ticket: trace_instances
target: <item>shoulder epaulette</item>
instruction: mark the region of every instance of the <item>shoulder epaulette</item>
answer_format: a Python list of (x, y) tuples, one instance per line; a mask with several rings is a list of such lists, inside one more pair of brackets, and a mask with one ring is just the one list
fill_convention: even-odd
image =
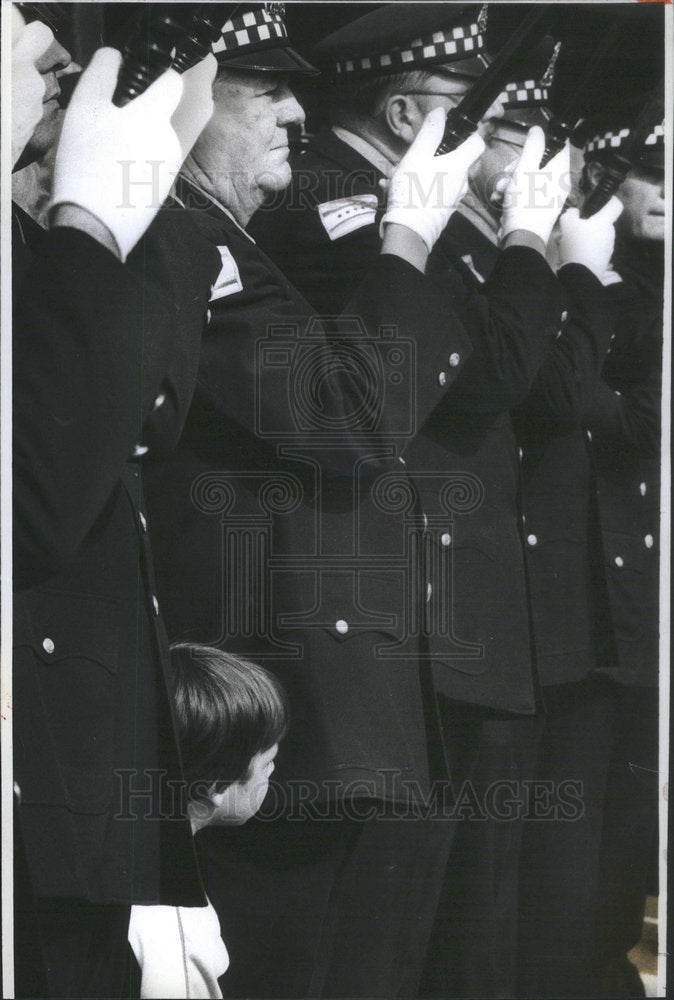
[(378, 204), (376, 194), (360, 194), (330, 201), (317, 205), (318, 212), (323, 226), (329, 238), (333, 241), (341, 238), (363, 227), (374, 223)]

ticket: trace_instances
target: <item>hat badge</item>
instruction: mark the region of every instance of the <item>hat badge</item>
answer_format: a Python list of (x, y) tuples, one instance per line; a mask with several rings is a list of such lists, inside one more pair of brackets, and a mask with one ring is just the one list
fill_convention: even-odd
[(481, 9), (478, 16), (477, 22), (478, 30), (483, 35), (486, 30), (487, 26), (488, 12), (488, 8), (487, 4), (484, 4)]
[(268, 0), (265, 3), (265, 9), (270, 15), (274, 16), (285, 17), (286, 7), (285, 2), (277, 2), (277, 0)]

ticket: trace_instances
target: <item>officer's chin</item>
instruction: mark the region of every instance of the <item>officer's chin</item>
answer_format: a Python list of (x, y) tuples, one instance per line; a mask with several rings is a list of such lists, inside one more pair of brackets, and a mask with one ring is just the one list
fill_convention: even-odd
[(50, 101), (44, 112), (43, 117), (36, 127), (30, 139), (14, 166), (12, 172), (15, 173), (34, 162), (41, 159), (56, 147), (59, 139), (64, 117), (64, 112), (60, 111), (55, 102)]
[(276, 192), (281, 191), (288, 187), (292, 179), (292, 174), (290, 166), (288, 162), (284, 162), (273, 167), (257, 177), (257, 182), (259, 186), (265, 194), (272, 194)]

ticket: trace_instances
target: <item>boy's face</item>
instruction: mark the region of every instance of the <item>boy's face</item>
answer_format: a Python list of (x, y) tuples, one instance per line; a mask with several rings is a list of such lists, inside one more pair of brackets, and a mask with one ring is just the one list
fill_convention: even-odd
[(274, 769), (274, 760), (278, 751), (278, 743), (269, 749), (256, 755), (252, 760), (246, 779), (234, 783), (221, 792), (211, 794), (212, 813), (209, 818), (208, 825), (241, 825), (253, 816), (260, 808), (267, 793), (270, 777)]

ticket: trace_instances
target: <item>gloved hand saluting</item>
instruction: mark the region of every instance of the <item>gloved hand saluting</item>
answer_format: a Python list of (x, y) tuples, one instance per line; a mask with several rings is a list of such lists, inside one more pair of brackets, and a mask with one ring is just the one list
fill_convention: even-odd
[(411, 147), (397, 166), (390, 179), (387, 209), (381, 224), (381, 232), (388, 223), (396, 223), (409, 228), (421, 238), (430, 252), (467, 188), (467, 177), (470, 166), (484, 151), (485, 145), (478, 133), (474, 133), (454, 151), (440, 156), (434, 155), (443, 135), (446, 115), (442, 108), (436, 108), (428, 114)]
[(614, 195), (599, 212), (587, 219), (580, 219), (578, 208), (570, 208), (563, 213), (559, 221), (559, 235), (557, 249), (558, 269), (569, 263), (581, 264), (593, 272), (601, 282), (608, 271), (615, 243), (615, 223), (622, 211), (623, 205)]
[(539, 126), (534, 126), (529, 131), (519, 159), (505, 188), (500, 233), (501, 240), (516, 230), (523, 230), (538, 236), (546, 247), (555, 223), (561, 212), (570, 190), (570, 161), (568, 141), (544, 168), (539, 167), (545, 148), (545, 134)]
[(46, 86), (44, 77), (37, 69), (36, 62), (47, 50), (54, 39), (53, 32), (39, 20), (27, 25), (17, 7), (12, 7), (12, 167), (16, 163), (32, 135), (43, 114), (43, 101)]
[[(217, 65), (211, 54), (181, 77), (173, 70), (166, 71), (146, 91), (123, 107), (118, 109), (112, 102), (122, 56), (116, 49), (102, 48), (95, 53), (74, 92), (67, 111), (56, 157), (51, 208), (66, 204), (78, 206), (95, 216), (111, 233), (124, 260), (148, 227), (164, 201), (185, 157), (213, 112), (211, 89)], [(182, 109), (182, 95), (190, 107)]]

